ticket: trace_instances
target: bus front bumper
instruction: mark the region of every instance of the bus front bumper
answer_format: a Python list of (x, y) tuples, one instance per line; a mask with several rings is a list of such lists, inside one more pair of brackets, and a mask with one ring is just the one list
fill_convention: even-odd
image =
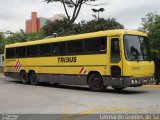
[(132, 87), (136, 87), (141, 86), (145, 84), (150, 84), (155, 82), (154, 76), (151, 76), (147, 77), (126, 77), (112, 78), (105, 78), (104, 80), (104, 84), (107, 86), (111, 86), (121, 88)]

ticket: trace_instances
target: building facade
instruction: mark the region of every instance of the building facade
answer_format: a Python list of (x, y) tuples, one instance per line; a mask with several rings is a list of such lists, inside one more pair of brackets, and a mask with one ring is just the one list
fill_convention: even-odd
[(65, 19), (65, 15), (63, 14), (57, 14), (52, 17), (50, 17), (50, 21), (54, 22), (56, 20), (61, 20)]
[(37, 17), (37, 12), (32, 12), (31, 15), (31, 19), (27, 19), (26, 22), (26, 33), (30, 33), (39, 32), (41, 28), (45, 25), (46, 25), (47, 22), (51, 20), (47, 19), (49, 18)]

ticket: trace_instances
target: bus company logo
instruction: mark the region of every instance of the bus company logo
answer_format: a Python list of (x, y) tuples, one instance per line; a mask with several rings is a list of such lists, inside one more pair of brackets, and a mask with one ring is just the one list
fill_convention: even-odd
[(16, 63), (15, 67), (14, 68), (14, 72), (19, 72), (22, 65), (20, 61), (18, 60)]
[(79, 73), (81, 74), (85, 74), (86, 73), (86, 69), (83, 67), (80, 71)]

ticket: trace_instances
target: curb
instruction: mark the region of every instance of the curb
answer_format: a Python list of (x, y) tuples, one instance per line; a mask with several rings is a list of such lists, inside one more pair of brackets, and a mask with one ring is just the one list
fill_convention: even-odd
[(160, 88), (160, 85), (143, 85), (142, 88)]

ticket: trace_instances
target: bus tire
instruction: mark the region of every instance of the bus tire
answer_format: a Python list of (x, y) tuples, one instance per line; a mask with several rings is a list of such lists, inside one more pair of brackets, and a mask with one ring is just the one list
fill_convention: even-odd
[(157, 77), (155, 77), (155, 83), (154, 84), (158, 85), (160, 83), (160, 79)]
[(25, 71), (21, 71), (23, 72), (20, 72), (20, 78), (22, 83), (24, 84), (28, 84), (29, 82), (27, 73)]
[(29, 75), (29, 80), (31, 85), (37, 85), (38, 83), (37, 75), (33, 70)]
[(160, 82), (160, 80), (157, 80), (156, 83), (157, 86)]
[(91, 90), (95, 92), (100, 92), (105, 91), (106, 88), (103, 83), (103, 79), (102, 76), (97, 73), (94, 73), (90, 75), (88, 79), (88, 83)]

